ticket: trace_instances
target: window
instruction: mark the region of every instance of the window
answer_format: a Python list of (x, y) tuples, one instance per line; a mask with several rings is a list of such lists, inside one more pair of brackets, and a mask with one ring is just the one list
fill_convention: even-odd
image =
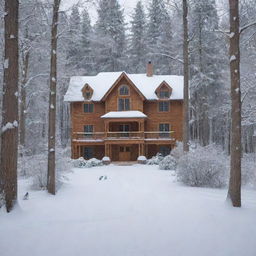
[(84, 128), (85, 137), (92, 137), (93, 133), (93, 125), (85, 125)]
[(169, 110), (169, 102), (167, 101), (160, 101), (159, 104), (159, 111), (162, 112), (168, 112)]
[(129, 90), (128, 86), (124, 85), (122, 85), (119, 90), (119, 94), (122, 95), (129, 95)]
[(123, 124), (119, 125), (119, 131), (121, 132), (120, 137), (129, 137), (130, 126), (127, 124)]
[(84, 159), (88, 159), (87, 160), (92, 158), (93, 156), (93, 148), (91, 147), (84, 147)]
[(84, 112), (87, 113), (92, 113), (94, 109), (94, 104), (92, 103), (85, 103), (84, 106)]
[(170, 137), (170, 125), (168, 124), (159, 124), (159, 132), (160, 130), (159, 136), (161, 137), (166, 137), (164, 138), (169, 137)]
[(130, 99), (128, 98), (124, 98), (126, 99), (119, 99), (118, 102), (118, 109), (119, 111), (123, 111), (130, 110)]
[(165, 98), (169, 98), (170, 96), (169, 90), (160, 90), (159, 97), (159, 98), (163, 98), (161, 99)]
[(162, 156), (166, 156), (170, 154), (170, 148), (169, 148), (166, 146), (160, 146), (159, 151), (159, 152)]

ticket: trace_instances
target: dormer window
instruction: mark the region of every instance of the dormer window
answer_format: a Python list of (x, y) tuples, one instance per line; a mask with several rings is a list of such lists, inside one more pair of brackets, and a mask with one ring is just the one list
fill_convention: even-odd
[(93, 89), (87, 84), (83, 87), (82, 92), (83, 96), (85, 100), (90, 100), (92, 97), (93, 93)]
[(162, 82), (158, 88), (157, 88), (155, 92), (159, 99), (169, 99), (171, 95), (172, 91), (172, 89), (165, 81), (163, 82)]
[(119, 91), (119, 95), (124, 96), (130, 95), (129, 94), (129, 87), (125, 85), (121, 85), (123, 86), (120, 86)]
[(169, 90), (164, 89), (160, 89), (159, 94), (159, 98), (164, 99), (165, 98), (169, 98), (170, 97), (170, 93)]

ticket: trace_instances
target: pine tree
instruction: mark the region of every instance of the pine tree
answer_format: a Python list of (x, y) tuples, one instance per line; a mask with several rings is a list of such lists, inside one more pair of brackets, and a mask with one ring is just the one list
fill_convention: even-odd
[(80, 43), (81, 33), (81, 22), (79, 10), (77, 5), (73, 5), (69, 19), (69, 36), (67, 40), (67, 65), (72, 67), (72, 68), (76, 69), (78, 64), (81, 57), (79, 43)]
[[(220, 91), (223, 87), (222, 74), (222, 70), (224, 70), (223, 63), (223, 55), (226, 56), (222, 51), (224, 50), (223, 41), (220, 37), (220, 34), (215, 31), (218, 30), (219, 19), (217, 13), (215, 0), (196, 0), (192, 6), (191, 22), (192, 26), (193, 41), (191, 43), (191, 61), (193, 64), (191, 67), (192, 83), (191, 81), (192, 91), (192, 95), (191, 99), (197, 114), (198, 127), (202, 127), (198, 131), (197, 137), (202, 145), (206, 145), (210, 143), (211, 139), (210, 132), (210, 120), (215, 113), (216, 108), (212, 108), (210, 107), (222, 102), (220, 97), (216, 95), (221, 95)], [(214, 111), (209, 111), (213, 109)]]
[(149, 19), (147, 27), (147, 43), (148, 59), (152, 59), (153, 63), (156, 68), (156, 73), (170, 74), (171, 70), (170, 63), (171, 59), (167, 55), (172, 55), (171, 44), (172, 44), (171, 19), (167, 11), (163, 0), (152, 0), (149, 10)]
[(89, 14), (87, 10), (84, 10), (82, 13), (81, 31), (81, 35), (79, 48), (80, 52), (80, 60), (78, 65), (80, 69), (81, 68), (84, 75), (89, 75), (93, 74), (94, 70), (94, 59), (92, 53), (92, 44), (91, 40), (92, 34), (92, 29), (91, 22)]
[(144, 73), (145, 71), (146, 55), (146, 42), (145, 33), (146, 19), (143, 7), (141, 1), (138, 1), (134, 12), (133, 19), (131, 23), (131, 39), (129, 49), (129, 70), (130, 72), (139, 73)]
[(99, 4), (98, 13), (98, 19), (96, 23), (95, 36), (94, 40), (95, 45), (94, 50), (95, 48), (96, 65), (99, 71), (119, 71), (124, 69), (126, 64), (125, 51), (125, 30), (123, 12), (117, 0), (100, 0)]

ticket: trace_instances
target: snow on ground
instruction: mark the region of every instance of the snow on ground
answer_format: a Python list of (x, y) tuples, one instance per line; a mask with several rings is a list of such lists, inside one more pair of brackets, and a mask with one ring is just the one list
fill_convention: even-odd
[(49, 195), (44, 191), (29, 191), (31, 197), (26, 201), (22, 200), (29, 184), (24, 180), (20, 181), (19, 206), (14, 212), (7, 214), (1, 209), (0, 214), (0, 246), (1, 256), (21, 256), (25, 255), (42, 256), (81, 256), (188, 256), (230, 256), (256, 256), (255, 240), (256, 236), (256, 191), (243, 191), (243, 208), (235, 209), (225, 204), (226, 190), (195, 188), (185, 187), (175, 182), (175, 178), (170, 171), (159, 171), (156, 166), (116, 166), (112, 165), (87, 169), (74, 169), (73, 173), (69, 174), (69, 179), (56, 196)]

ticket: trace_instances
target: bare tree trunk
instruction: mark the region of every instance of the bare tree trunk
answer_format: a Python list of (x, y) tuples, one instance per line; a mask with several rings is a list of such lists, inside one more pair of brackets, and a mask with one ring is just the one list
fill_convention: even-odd
[(1, 191), (4, 192), (4, 198), (7, 212), (11, 211), (15, 205), (17, 200), (17, 165), (18, 143), (18, 79), (19, 75), (18, 54), (18, 24), (19, 0), (5, 0), (5, 14), (4, 18), (5, 34), (5, 51), (4, 72), (2, 118), (1, 143), (1, 164), (0, 169)]
[(240, 79), (240, 53), (239, 42), (240, 38), (239, 23), (239, 0), (229, 0), (230, 14), (230, 47), (229, 51), (230, 55), (230, 63), (231, 85), (231, 157), (230, 176), (228, 194), (228, 199), (230, 199), (234, 207), (241, 207), (241, 102)]
[(189, 150), (189, 62), (188, 35), (188, 22), (187, 17), (188, 13), (187, 0), (183, 0), (183, 57), (184, 65), (183, 63), (184, 75), (184, 92), (183, 113), (183, 150), (186, 152), (190, 151)]
[(19, 125), (20, 133), (20, 144), (22, 147), (23, 149), (25, 146), (25, 138), (26, 128), (25, 124), (26, 116), (26, 91), (25, 87), (27, 82), (28, 73), (29, 57), (29, 51), (28, 51), (24, 53), (23, 60), (22, 77), (20, 95), (20, 121)]
[(48, 163), (47, 184), (47, 188), (49, 193), (55, 195), (56, 191), (55, 180), (55, 150), (56, 128), (56, 93), (57, 71), (57, 35), (58, 19), (60, 0), (54, 0), (53, 13), (52, 25), (51, 30), (51, 55), (50, 78), (50, 86), (49, 105), (48, 138)]

